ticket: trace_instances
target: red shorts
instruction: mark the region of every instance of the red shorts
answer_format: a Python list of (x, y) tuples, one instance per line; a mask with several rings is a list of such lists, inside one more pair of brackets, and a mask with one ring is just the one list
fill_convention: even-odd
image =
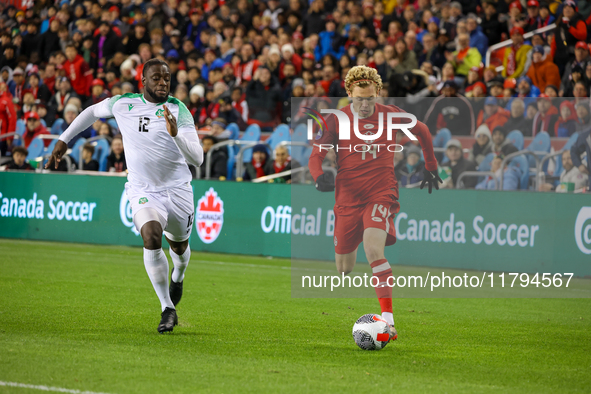
[(400, 208), (399, 202), (391, 196), (378, 196), (376, 200), (364, 205), (352, 206), (343, 206), (335, 205), (334, 209), (335, 219), (334, 241), (336, 254), (347, 254), (356, 250), (359, 245), (363, 240), (363, 233), (366, 228), (379, 228), (387, 232), (386, 246), (395, 244), (396, 240), (396, 231), (394, 225), (394, 220), (395, 214), (399, 212)]

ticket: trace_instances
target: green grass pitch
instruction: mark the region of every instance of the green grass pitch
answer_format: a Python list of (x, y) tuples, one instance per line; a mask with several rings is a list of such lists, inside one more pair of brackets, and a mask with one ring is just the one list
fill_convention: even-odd
[[(378, 353), (359, 350), (350, 333), (355, 320), (364, 313), (380, 313), (376, 299), (291, 299), (289, 260), (193, 252), (185, 281), (185, 294), (178, 308), (180, 324), (171, 335), (159, 335), (156, 330), (160, 316), (159, 304), (143, 266), (141, 248), (0, 240), (0, 381), (67, 388), (73, 390), (113, 393), (351, 392), (442, 393), (591, 393), (591, 304), (588, 299), (394, 299), (394, 314), (400, 338)], [(0, 392), (28, 393), (37, 391), (0, 385)]]

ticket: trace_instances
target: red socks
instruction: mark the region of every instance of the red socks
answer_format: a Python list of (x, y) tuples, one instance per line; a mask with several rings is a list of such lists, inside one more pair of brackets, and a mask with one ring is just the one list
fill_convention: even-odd
[[(387, 312), (391, 314), (393, 312), (392, 303), (392, 287), (388, 286), (388, 277), (392, 277), (392, 270), (390, 265), (386, 259), (380, 259), (369, 264), (372, 268), (373, 277), (377, 277), (378, 284), (375, 289), (381, 309), (382, 313)], [(372, 283), (376, 285), (376, 280), (372, 278)], [(389, 284), (393, 284), (392, 279)]]

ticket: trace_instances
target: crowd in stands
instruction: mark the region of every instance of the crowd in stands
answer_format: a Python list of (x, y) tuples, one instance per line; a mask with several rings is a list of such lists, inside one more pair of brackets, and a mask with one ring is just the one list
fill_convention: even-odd
[[(477, 168), (488, 154), (494, 154), (490, 172), (509, 171), (500, 167), (503, 158), (518, 149), (507, 140), (508, 133), (517, 129), (527, 138), (546, 132), (551, 137), (583, 136), (590, 125), (591, 43), (591, 1), (587, 0), (459, 0), (455, 1), (437, 0), (243, 0), (38, 0), (0, 6), (0, 135), (15, 132), (19, 120), (26, 126), (19, 150), (11, 138), (0, 140), (0, 154), (13, 156), (12, 166), (23, 169), (22, 155), (37, 136), (62, 133), (82, 110), (111, 96), (142, 91), (141, 76), (144, 62), (155, 57), (168, 61), (172, 75), (171, 93), (188, 106), (199, 129), (208, 130), (210, 136), (202, 141), (206, 150), (230, 136), (225, 127), (232, 122), (242, 131), (254, 123), (267, 132), (282, 124), (292, 124), (291, 98), (303, 98), (310, 107), (318, 108), (327, 97), (345, 97), (344, 78), (351, 66), (364, 65), (376, 68), (386, 86), (380, 95), (401, 98), (400, 105), (426, 123), (434, 136), (444, 127), (455, 136), (471, 136), (476, 139), (468, 158), (457, 139), (448, 140), (440, 160), (451, 165), (449, 187), (461, 172)], [(291, 165), (284, 149), (271, 151), (255, 146), (252, 160), (238, 177), (249, 179), (283, 171)], [(111, 146), (107, 171), (125, 171), (124, 149), (116, 124), (100, 119), (77, 138), (107, 137)], [(416, 149), (408, 149), (396, 168), (402, 185), (418, 182), (422, 160)], [(214, 178), (225, 177), (228, 154), (220, 150), (212, 156)], [(98, 169), (92, 145), (84, 146), (78, 169)], [(571, 158), (574, 166), (586, 177), (589, 166), (580, 156)], [(488, 48), (510, 38), (511, 44), (492, 52), (490, 63), (486, 61)], [(488, 180), (466, 180), (465, 187), (490, 188)], [(578, 138), (575, 149), (582, 154), (590, 150), (583, 138)], [(554, 30), (536, 31), (555, 24)]]

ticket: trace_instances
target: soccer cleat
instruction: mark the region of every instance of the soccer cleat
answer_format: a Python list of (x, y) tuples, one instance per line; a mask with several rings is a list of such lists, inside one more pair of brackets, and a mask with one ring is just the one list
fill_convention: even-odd
[[(171, 275), (171, 279), (169, 289), (169, 293), (171, 300), (175, 306), (179, 303), (182, 297), (183, 289), (183, 281), (177, 283), (172, 280), (172, 272)], [(173, 273), (174, 271), (174, 267), (172, 271)]]
[(158, 332), (161, 333), (168, 332), (172, 332), (175, 325), (178, 325), (178, 318), (175, 309), (167, 307), (162, 313), (161, 316), (162, 316), (161, 321), (158, 327)]
[(393, 325), (390, 325), (391, 334), (389, 342), (396, 340), (398, 336), (397, 333), (397, 331)]

